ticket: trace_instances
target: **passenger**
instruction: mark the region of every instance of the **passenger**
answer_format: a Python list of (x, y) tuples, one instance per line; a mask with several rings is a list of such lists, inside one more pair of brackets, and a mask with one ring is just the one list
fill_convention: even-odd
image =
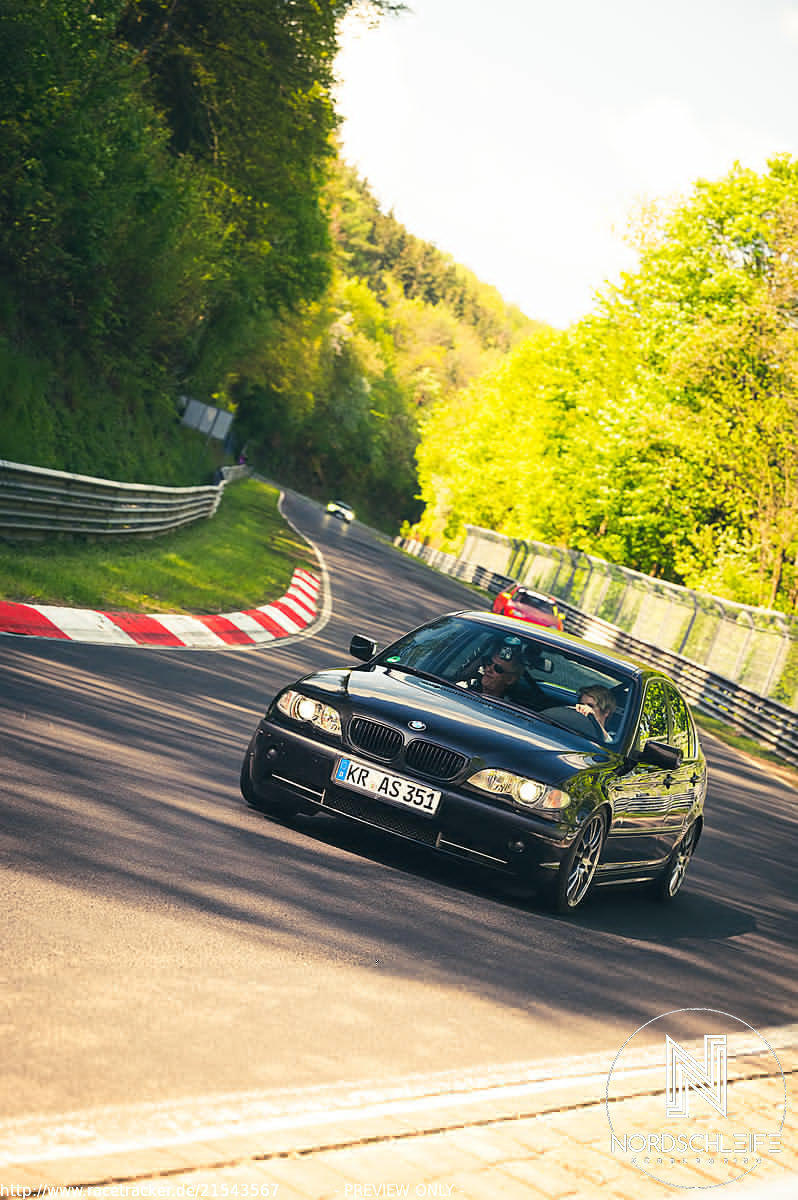
[(605, 742), (613, 741), (613, 737), (606, 727), (606, 723), (616, 710), (616, 700), (609, 688), (600, 685), (589, 685), (579, 690), (578, 701), (575, 706), (576, 710), (586, 716), (592, 716), (600, 727)]

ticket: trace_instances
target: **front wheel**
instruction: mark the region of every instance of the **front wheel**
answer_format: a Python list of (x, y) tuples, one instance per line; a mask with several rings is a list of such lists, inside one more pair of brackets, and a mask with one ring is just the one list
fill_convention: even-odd
[(697, 845), (699, 834), (699, 823), (695, 822), (689, 829), (672, 853), (663, 872), (655, 881), (653, 885), (654, 898), (663, 903), (670, 903), (676, 896), (682, 887), (690, 861)]
[(569, 852), (559, 868), (555, 883), (554, 902), (556, 910), (561, 913), (571, 913), (587, 898), (599, 862), (607, 829), (607, 818), (604, 810), (599, 810), (590, 817), (580, 830)]

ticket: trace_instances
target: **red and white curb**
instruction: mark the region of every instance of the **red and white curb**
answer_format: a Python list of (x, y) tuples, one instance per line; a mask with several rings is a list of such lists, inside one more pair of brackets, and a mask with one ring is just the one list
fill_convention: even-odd
[(296, 569), (286, 594), (276, 601), (251, 610), (217, 615), (149, 614), (93, 611), (46, 605), (33, 605), (0, 601), (0, 633), (81, 642), (135, 646), (180, 647), (204, 649), (256, 646), (277, 639), (299, 634), (316, 620), (321, 582), (318, 576), (304, 569)]

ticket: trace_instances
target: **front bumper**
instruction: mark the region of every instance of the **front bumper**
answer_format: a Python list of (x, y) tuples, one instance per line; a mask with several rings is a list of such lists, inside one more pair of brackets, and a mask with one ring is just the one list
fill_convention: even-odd
[(574, 826), (517, 809), (453, 785), (419, 777), (403, 768), (400, 775), (441, 791), (441, 800), (436, 814), (428, 816), (402, 805), (334, 783), (332, 777), (340, 754), (351, 755), (387, 770), (394, 769), (355, 750), (327, 744), (264, 719), (259, 725), (247, 751), (248, 771), (253, 790), (264, 799), (283, 803), (309, 813), (321, 811), (353, 820), (455, 857), (518, 876), (553, 873), (558, 868), (574, 839)]

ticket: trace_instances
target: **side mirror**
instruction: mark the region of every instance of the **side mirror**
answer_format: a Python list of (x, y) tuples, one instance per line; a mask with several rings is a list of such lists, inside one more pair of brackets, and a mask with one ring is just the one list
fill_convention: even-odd
[(640, 754), (635, 756), (637, 762), (641, 762), (664, 769), (673, 770), (681, 764), (683, 755), (680, 749), (658, 741), (648, 740)]
[(375, 656), (378, 648), (377, 643), (372, 640), (361, 635), (355, 634), (351, 639), (349, 651), (352, 656), (363, 661), (367, 661)]

